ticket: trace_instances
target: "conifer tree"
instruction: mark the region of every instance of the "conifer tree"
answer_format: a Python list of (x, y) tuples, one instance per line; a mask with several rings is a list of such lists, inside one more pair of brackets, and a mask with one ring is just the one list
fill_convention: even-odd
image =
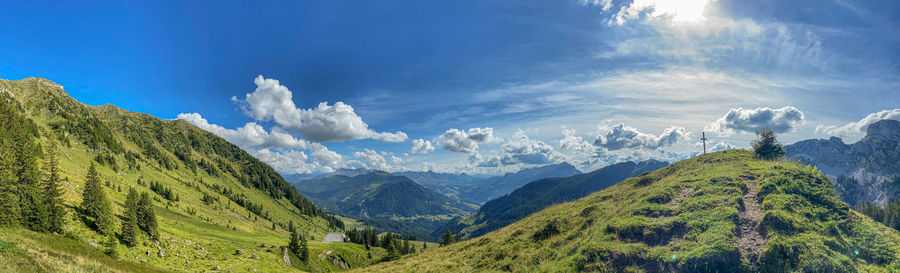
[(47, 178), (44, 191), (46, 204), (48, 212), (48, 231), (53, 232), (61, 233), (63, 229), (65, 214), (65, 209), (63, 203), (63, 190), (60, 186), (60, 182), (59, 165), (57, 153), (57, 147), (55, 142), (51, 142), (51, 146), (47, 153), (46, 166)]
[(82, 208), (85, 214), (89, 217), (95, 218), (99, 216), (101, 209), (101, 195), (103, 194), (100, 179), (93, 162), (91, 162), (86, 178), (84, 189), (82, 195), (83, 202), (82, 203)]
[(451, 232), (450, 233), (449, 229), (446, 229), (445, 235), (442, 238), (440, 242), (441, 247), (442, 246), (445, 246), (451, 244), (453, 239)]
[(104, 251), (104, 253), (113, 258), (118, 258), (118, 250), (117, 252), (118, 241), (115, 236), (111, 233), (106, 236), (106, 238), (103, 243)]
[(86, 215), (93, 218), (96, 229), (103, 234), (109, 234), (113, 231), (114, 225), (112, 206), (109, 200), (108, 200), (102, 187), (99, 175), (93, 162), (92, 162), (88, 172), (83, 194), (83, 200), (82, 207)]
[(426, 242), (423, 242), (423, 249), (422, 247), (423, 250), (427, 249), (427, 246)]
[(153, 209), (153, 205), (152, 200), (147, 192), (143, 192), (140, 194), (140, 198), (138, 202), (137, 211), (138, 227), (143, 231), (153, 240), (159, 240), (158, 227), (158, 223)]
[(777, 159), (782, 157), (785, 153), (783, 146), (777, 141), (774, 131), (768, 128), (763, 128), (757, 131), (758, 139), (752, 143), (752, 147), (753, 147), (756, 155), (762, 159), (771, 160)]
[(308, 261), (309, 257), (309, 252), (307, 242), (305, 238), (302, 234), (298, 234), (299, 247), (299, 251), (298, 255), (302, 261)]
[(40, 147), (34, 144), (31, 139), (32, 136), (22, 135), (15, 143), (14, 149), (15, 159), (14, 171), (17, 178), (18, 189), (22, 216), (22, 223), (29, 229), (42, 232), (48, 230), (49, 226), (47, 206), (46, 206), (40, 174), (37, 164), (37, 154), (40, 153)]
[(300, 240), (299, 235), (294, 225), (292, 220), (290, 220), (288, 228), (290, 234), (288, 248), (291, 251), (299, 255), (300, 250), (300, 246), (299, 241)]
[(398, 252), (402, 255), (404, 255), (408, 254), (408, 242), (405, 240), (401, 241), (397, 241), (398, 248)]
[(131, 247), (135, 246), (137, 244), (139, 227), (138, 224), (138, 208), (139, 196), (136, 190), (132, 188), (128, 192), (125, 203), (125, 208), (123, 216), (124, 220), (122, 224), (121, 231), (122, 241), (126, 246)]
[(387, 247), (387, 256), (384, 258), (389, 261), (394, 260), (396, 260), (400, 258), (400, 254), (397, 249), (395, 245), (393, 240), (389, 240)]
[(20, 224), (21, 210), (17, 179), (15, 170), (16, 166), (14, 148), (19, 137), (16, 136), (24, 133), (21, 124), (22, 118), (20, 117), (21, 113), (12, 101), (8, 94), (4, 92), (0, 92), (0, 226), (16, 226)]

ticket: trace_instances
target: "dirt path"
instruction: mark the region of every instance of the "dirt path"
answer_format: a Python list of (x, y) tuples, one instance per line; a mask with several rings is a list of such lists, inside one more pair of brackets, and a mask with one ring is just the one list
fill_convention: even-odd
[(740, 224), (736, 231), (739, 250), (742, 258), (748, 260), (751, 265), (755, 265), (761, 253), (764, 249), (767, 241), (760, 228), (759, 223), (763, 214), (763, 211), (758, 201), (757, 194), (758, 181), (747, 179), (745, 181), (748, 186), (748, 190), (743, 196), (744, 209), (740, 214)]

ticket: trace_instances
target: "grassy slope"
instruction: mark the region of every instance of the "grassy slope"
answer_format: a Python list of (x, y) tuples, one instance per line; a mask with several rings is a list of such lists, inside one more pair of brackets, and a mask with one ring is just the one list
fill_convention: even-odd
[[(282, 226), (290, 219), (299, 226), (299, 230), (319, 240), (328, 232), (333, 230), (323, 218), (304, 215), (284, 197), (278, 200), (259, 190), (246, 188), (235, 178), (229, 175), (212, 176), (201, 170), (195, 173), (183, 166), (170, 170), (148, 160), (138, 160), (139, 170), (125, 167), (123, 155), (115, 155), (119, 165), (118, 171), (99, 165), (98, 169), (104, 180), (112, 184), (104, 189), (113, 203), (116, 214), (121, 215), (126, 191), (132, 187), (158, 197), (147, 187), (150, 181), (160, 182), (180, 196), (180, 201), (170, 203), (160, 197), (155, 204), (162, 239), (160, 246), (165, 252), (164, 256), (157, 255), (158, 247), (151, 244), (144, 237), (143, 243), (130, 251), (123, 246), (118, 247), (123, 261), (139, 262), (144, 259), (149, 264), (173, 270), (196, 271), (218, 266), (222, 269), (245, 271), (251, 268), (265, 272), (280, 271), (289, 272), (294, 268), (283, 263), (282, 253), (278, 248), (269, 253), (257, 246), (263, 243), (276, 246), (285, 245), (288, 233)], [(70, 135), (72, 145), (69, 149), (63, 145), (59, 154), (66, 202), (69, 207), (65, 233), (85, 244), (102, 242), (102, 237), (89, 229), (74, 210), (81, 202), (81, 193), (88, 166), (97, 154)], [(31, 78), (18, 81), (0, 81), (0, 90), (9, 91), (30, 110), (29, 114), (42, 129), (42, 143), (46, 148), (48, 132), (52, 132), (48, 124), (54, 121), (54, 117), (39, 109), (32, 109), (28, 106), (48, 96), (66, 96), (54, 83), (42, 79)], [(261, 204), (279, 226), (276, 231), (271, 230), (272, 222), (259, 217), (248, 218), (248, 210), (204, 185), (217, 185), (240, 191), (256, 204)], [(36, 251), (53, 252), (52, 244), (30, 243), (13, 233), (27, 232), (19, 230), (0, 230), (0, 237), (22, 249), (29, 249), (26, 256), (40, 264), (53, 264), (51, 255), (31, 255)], [(110, 124), (119, 118), (132, 119), (153, 118), (147, 115), (129, 112), (110, 106), (91, 107), (78, 104)], [(98, 264), (97, 267), (82, 268), (76, 271), (115, 271), (117, 267), (110, 267), (95, 255), (73, 251), (69, 254), (78, 256), (79, 263)], [(127, 150), (140, 151), (137, 145), (127, 140), (120, 131), (113, 129), (113, 135)], [(163, 121), (179, 129), (205, 134), (202, 130), (181, 121)], [(219, 201), (210, 205), (200, 202), (204, 192), (219, 197)], [(307, 270), (326, 271), (337, 269), (332, 266), (307, 266)], [(362, 246), (350, 245), (335, 250), (358, 250), (366, 251)], [(331, 248), (314, 240), (310, 243), (312, 249)], [(353, 266), (369, 264), (374, 260), (357, 260)], [(49, 271), (70, 271), (65, 268), (54, 268), (50, 266)], [(238, 248), (247, 252), (241, 255), (233, 255)], [(139, 177), (147, 184), (143, 186), (136, 184)], [(61, 235), (47, 241), (65, 240)], [(250, 259), (251, 254), (258, 254), (260, 259)], [(195, 152), (194, 157), (206, 156)], [(197, 210), (193, 215), (187, 211)], [(148, 249), (152, 255), (145, 255)], [(167, 152), (169, 157), (177, 158)]]
[[(502, 229), (477, 238), (417, 254), (394, 262), (379, 264), (363, 269), (367, 272), (479, 272), (502, 271), (525, 272), (617, 271), (634, 272), (678, 271), (687, 272), (705, 271), (820, 272), (887, 272), (900, 270), (900, 234), (852, 210), (835, 196), (828, 180), (813, 168), (791, 163), (754, 160), (751, 151), (729, 150), (681, 161), (647, 175), (629, 179), (579, 200), (550, 207)], [(741, 219), (744, 193), (757, 183), (763, 213), (760, 223), (768, 240), (757, 262), (751, 262), (738, 248), (736, 231)]]

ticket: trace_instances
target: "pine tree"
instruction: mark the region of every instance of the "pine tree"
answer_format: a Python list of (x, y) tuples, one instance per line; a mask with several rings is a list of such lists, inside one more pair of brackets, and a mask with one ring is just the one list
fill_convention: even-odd
[(387, 256), (384, 258), (389, 261), (394, 260), (400, 259), (400, 255), (395, 245), (393, 240), (389, 240), (387, 247), (386, 246), (387, 252)]
[(0, 226), (18, 226), (20, 223), (21, 210), (16, 173), (15, 151), (14, 147), (18, 139), (23, 139), (17, 136), (24, 133), (21, 126), (22, 114), (8, 94), (4, 92), (0, 92)]
[(299, 251), (298, 255), (302, 261), (308, 261), (309, 257), (309, 252), (307, 242), (305, 238), (302, 234), (298, 234), (299, 240), (298, 238), (299, 244)]
[(138, 222), (138, 208), (139, 196), (136, 190), (132, 188), (128, 192), (125, 203), (125, 208), (123, 217), (124, 219), (121, 229), (122, 242), (128, 247), (132, 247), (136, 245), (138, 240), (138, 233), (139, 229)]
[(427, 249), (427, 245), (424, 241), (423, 244), (423, 249), (422, 247), (423, 250)]
[(103, 243), (104, 251), (104, 253), (113, 258), (118, 258), (118, 250), (117, 252), (118, 241), (114, 235), (110, 233), (107, 236)]
[(65, 209), (63, 203), (63, 190), (60, 186), (59, 164), (57, 154), (57, 147), (55, 142), (51, 142), (51, 146), (47, 153), (46, 165), (47, 167), (47, 178), (44, 191), (45, 195), (45, 200), (48, 212), (48, 231), (53, 232), (61, 233), (63, 229), (65, 214)]
[(768, 128), (761, 128), (757, 133), (758, 139), (751, 144), (757, 156), (763, 159), (770, 160), (781, 158), (785, 153), (783, 146), (777, 141), (774, 131)]
[(92, 162), (88, 172), (83, 194), (83, 199), (82, 208), (87, 216), (93, 218), (96, 229), (103, 234), (109, 234), (113, 231), (114, 225), (112, 206), (109, 200), (108, 200), (102, 187), (99, 175), (93, 162)]
[(139, 199), (137, 209), (138, 224), (139, 228), (147, 234), (154, 241), (159, 239), (158, 228), (158, 224), (153, 207), (152, 200), (147, 192), (142, 192)]
[(454, 244), (455, 242), (459, 242), (461, 240), (460, 233), (458, 232), (454, 234), (453, 239)]
[(449, 229), (446, 229), (445, 235), (442, 238), (440, 242), (441, 247), (442, 246), (445, 246), (451, 244), (453, 239), (451, 232), (450, 233)]
[(270, 228), (274, 231), (277, 231), (276, 223), (273, 221), (272, 224), (272, 228)]
[(82, 195), (83, 202), (82, 203), (82, 208), (88, 217), (96, 218), (100, 215), (101, 207), (101, 197), (103, 194), (100, 179), (93, 162), (92, 161), (87, 174), (84, 189)]
[(288, 229), (290, 234), (288, 246), (288, 249), (294, 253), (299, 255), (300, 249), (299, 239), (299, 234), (294, 226), (292, 219), (291, 221), (290, 219)]
[(24, 138), (17, 141), (15, 147), (15, 160), (14, 171), (18, 181), (21, 211), (22, 215), (22, 223), (29, 229), (42, 232), (49, 230), (49, 214), (46, 204), (39, 170), (37, 164), (37, 154), (40, 153), (40, 148), (32, 142), (31, 136), (23, 136)]
[(404, 247), (403, 245), (404, 250), (404, 254), (410, 254), (411, 252), (412, 246), (410, 244), (408, 239), (407, 239), (405, 240), (404, 241)]

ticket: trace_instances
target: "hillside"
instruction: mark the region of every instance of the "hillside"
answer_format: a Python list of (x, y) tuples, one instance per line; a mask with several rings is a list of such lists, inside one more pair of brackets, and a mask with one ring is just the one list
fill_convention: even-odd
[(479, 237), (424, 252), (396, 261), (363, 268), (365, 272), (559, 272), (586, 271), (671, 272), (863, 272), (900, 270), (900, 232), (886, 227), (855, 211), (838, 199), (827, 178), (814, 168), (783, 161), (772, 162), (754, 159), (752, 151), (728, 150), (677, 162), (654, 172), (629, 179), (573, 202), (552, 206), (501, 229)]
[(581, 174), (581, 172), (571, 165), (567, 163), (559, 163), (533, 168), (525, 169), (512, 173), (508, 173), (502, 176), (489, 178), (472, 187), (469, 187), (459, 194), (460, 200), (476, 204), (482, 204), (488, 201), (507, 194), (534, 180), (555, 177), (566, 177), (574, 175)]
[[(342, 229), (343, 222), (318, 208), (299, 193), (271, 168), (225, 140), (180, 120), (163, 120), (144, 114), (126, 111), (111, 105), (87, 106), (68, 96), (59, 85), (39, 77), (14, 81), (0, 80), (0, 106), (11, 111), (4, 111), (2, 118), (7, 125), (10, 119), (29, 126), (22, 128), (6, 128), (28, 132), (15, 137), (2, 137), (3, 154), (23, 154), (22, 150), (6, 150), (6, 144), (33, 146), (36, 170), (47, 164), (41, 158), (52, 142), (59, 145), (58, 156), (65, 210), (64, 227), (60, 235), (17, 236), (31, 231), (14, 228), (0, 231), (3, 259), (21, 260), (49, 271), (74, 271), (123, 272), (123, 268), (157, 267), (169, 271), (199, 271), (217, 267), (223, 270), (291, 271), (297, 267), (314, 271), (335, 270), (333, 266), (317, 263), (287, 265), (278, 246), (287, 245), (287, 222), (292, 221), (302, 233), (311, 238), (310, 249), (328, 252), (332, 247), (314, 242), (328, 232)], [(80, 211), (87, 170), (92, 163), (96, 164), (103, 190), (111, 201), (114, 215), (121, 216), (124, 210), (126, 193), (131, 188), (150, 194), (158, 223), (159, 241), (155, 242), (144, 236), (132, 250), (120, 244), (116, 249), (122, 261), (114, 261), (77, 249), (93, 248), (100, 252), (104, 238), (93, 229)], [(375, 259), (365, 257), (366, 249), (354, 244), (356, 251), (340, 250), (356, 267), (370, 263)], [(15, 177), (5, 176), (11, 165), (1, 164), (0, 193), (5, 194)], [(30, 271), (25, 264), (18, 271)], [(116, 218), (116, 232), (121, 221)], [(116, 263), (133, 263), (123, 267)]]
[(833, 137), (827, 140), (821, 139), (813, 139), (801, 141), (785, 146), (786, 156), (801, 163), (815, 166), (825, 174), (833, 178), (836, 190), (843, 200), (854, 206), (867, 201), (883, 206), (890, 200), (900, 200), (900, 142), (900, 121), (894, 120), (882, 120), (870, 125), (864, 138), (853, 144), (845, 144), (841, 138)]
[(373, 172), (352, 177), (337, 175), (322, 179), (301, 181), (294, 183), (298, 190), (319, 205), (339, 215), (358, 219), (373, 227), (386, 231), (392, 231), (429, 239), (429, 232), (454, 217), (468, 214), (475, 210), (473, 206), (464, 204), (427, 189), (404, 176), (397, 176), (384, 172)]
[[(649, 160), (640, 163), (624, 162), (605, 167), (588, 173), (560, 178), (547, 178), (534, 181), (527, 184), (509, 194), (487, 202), (475, 214), (455, 219), (445, 227), (454, 232), (459, 232), (463, 238), (472, 238), (503, 227), (521, 219), (550, 205), (579, 199), (592, 193), (606, 188), (625, 179), (639, 175), (645, 172), (654, 171), (667, 165), (667, 163), (653, 160)], [(445, 229), (440, 229), (433, 232), (433, 235), (438, 236), (445, 233)]]

